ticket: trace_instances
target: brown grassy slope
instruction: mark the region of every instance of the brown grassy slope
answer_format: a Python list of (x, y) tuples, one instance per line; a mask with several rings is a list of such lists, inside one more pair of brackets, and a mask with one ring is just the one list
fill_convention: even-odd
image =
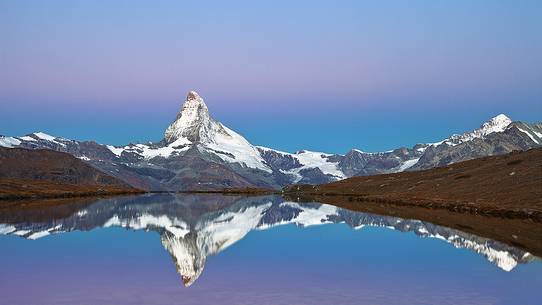
[(285, 189), (285, 193), (304, 195), (321, 196), (340, 195), (352, 197), (359, 201), (383, 202), (404, 205), (408, 205), (437, 208), (445, 208), (450, 210), (510, 217), (531, 218), (542, 222), (542, 148), (521, 152), (515, 152), (505, 155), (488, 157), (457, 163), (447, 166), (423, 171), (409, 172), (372, 176), (355, 177), (332, 183), (315, 186), (291, 186)]
[(54, 197), (64, 197), (85, 196), (101, 194), (115, 194), (137, 192), (139, 191), (134, 189), (123, 182), (117, 179), (99, 171), (78, 159), (68, 154), (49, 150), (31, 150), (14, 148), (10, 149), (0, 147), (0, 199), (7, 199), (37, 197), (49, 198)]

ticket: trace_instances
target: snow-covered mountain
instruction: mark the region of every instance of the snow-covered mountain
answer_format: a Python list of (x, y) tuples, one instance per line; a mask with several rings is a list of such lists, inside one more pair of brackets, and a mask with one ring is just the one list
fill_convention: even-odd
[(75, 141), (49, 135), (39, 132), (19, 137), (0, 136), (0, 146), (34, 149), (50, 149), (70, 153), (97, 168), (126, 182), (134, 187), (150, 190), (199, 190), (238, 187), (256, 187), (277, 188), (296, 183), (316, 184), (329, 182), (360, 175), (369, 175), (430, 168), (479, 157), (500, 154), (542, 146), (542, 125), (516, 122), (501, 114), (484, 123), (480, 128), (460, 135), (454, 135), (437, 143), (417, 144), (411, 148), (404, 147), (385, 152), (369, 153), (354, 149), (343, 155), (302, 150), (293, 154), (260, 146), (254, 146), (242, 136), (212, 118), (204, 101), (196, 92), (190, 91), (174, 121), (165, 131), (163, 140), (157, 143), (133, 144), (122, 146), (103, 145), (90, 141)]
[(497, 116), (482, 124), (479, 128), (469, 132), (459, 135), (453, 135), (449, 138), (443, 141), (445, 144), (452, 146), (456, 145), (479, 138), (483, 138), (488, 135), (492, 133), (497, 133), (504, 132), (508, 126), (512, 123), (512, 120), (504, 114), (501, 114)]
[(459, 135), (454, 135), (442, 141), (428, 145), (423, 149), (423, 153), (418, 162), (409, 169), (413, 170), (426, 169), (447, 165), (453, 163), (487, 156), (505, 154), (517, 150), (526, 150), (542, 146), (542, 123), (537, 123), (533, 124), (517, 121), (513, 121), (504, 114), (500, 114), (481, 125), (478, 129)]
[[(287, 224), (303, 227), (327, 224), (345, 223), (353, 229), (359, 230), (365, 227), (381, 227), (404, 232), (413, 232), (419, 237), (443, 240), (457, 248), (464, 248), (479, 254), (504, 271), (509, 271), (519, 264), (530, 262), (535, 257), (527, 252), (489, 239), (422, 221), (405, 219), (351, 211), (326, 204), (286, 202), (279, 197), (269, 196), (246, 198), (212, 195), (179, 195), (156, 194), (125, 198), (104, 199), (92, 204), (76, 208), (69, 214), (61, 207), (48, 209), (47, 214), (52, 216), (43, 221), (42, 210), (35, 215), (27, 214), (7, 216), (3, 214), (0, 219), (0, 234), (14, 235), (29, 239), (37, 239), (53, 234), (59, 234), (77, 230), (86, 231), (104, 227), (121, 227), (133, 230), (154, 231), (160, 233), (162, 245), (170, 254), (184, 285), (191, 286), (202, 273), (208, 258), (219, 253), (240, 240), (253, 230), (265, 230)], [(54, 215), (58, 208), (58, 218)]]
[[(448, 138), (436, 143), (417, 144), (411, 148), (402, 147), (391, 151), (371, 153), (353, 149), (344, 155), (319, 153), (302, 151), (294, 154), (279, 151), (263, 147), (258, 147), (263, 157), (272, 168), (288, 175), (293, 175), (295, 183), (323, 183), (354, 176), (399, 172), (407, 170), (428, 169), (434, 167), (485, 156), (503, 154), (516, 150), (524, 150), (542, 146), (542, 124), (532, 124), (520, 122), (514, 122), (504, 114), (500, 114), (481, 125), (478, 129), (459, 135), (453, 135)], [(312, 157), (307, 159), (306, 155)]]

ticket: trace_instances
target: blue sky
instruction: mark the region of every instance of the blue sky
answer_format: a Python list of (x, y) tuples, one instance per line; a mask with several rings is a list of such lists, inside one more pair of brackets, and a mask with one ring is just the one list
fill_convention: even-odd
[(114, 1), (49, 1), (45, 2), (1, 1), (0, 7), (0, 103), (3, 114), (0, 134), (19, 135), (40, 130), (63, 137), (117, 144), (160, 139), (166, 126), (173, 120), (188, 90), (196, 89), (206, 101), (214, 117), (247, 137), (252, 143), (289, 151), (308, 149), (342, 153), (353, 147), (368, 151), (386, 150), (419, 142), (436, 141), (451, 134), (472, 129), (498, 113), (505, 113), (515, 120), (542, 121), (542, 1), (342, 1), (338, 4), (327, 1)]

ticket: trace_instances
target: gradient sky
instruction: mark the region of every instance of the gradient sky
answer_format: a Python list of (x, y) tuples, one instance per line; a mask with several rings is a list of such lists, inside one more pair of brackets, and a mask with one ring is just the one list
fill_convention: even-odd
[(189, 1), (18, 1), (0, 0), (0, 134), (17, 136), (41, 130), (57, 136), (115, 144), (161, 139), (163, 131), (174, 118), (189, 89), (195, 89), (205, 99), (213, 117), (245, 136), (252, 143), (289, 151), (308, 149), (342, 153), (353, 147), (368, 151), (386, 150), (419, 142), (437, 141), (451, 134), (475, 128), (494, 115), (506, 112), (512, 119), (534, 122), (542, 119), (542, 1), (340, 1)]

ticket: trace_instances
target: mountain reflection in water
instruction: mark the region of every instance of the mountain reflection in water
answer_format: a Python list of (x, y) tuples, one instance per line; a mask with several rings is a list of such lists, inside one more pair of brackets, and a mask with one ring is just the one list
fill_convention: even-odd
[(47, 208), (47, 218), (41, 209), (39, 213), (27, 211), (0, 217), (0, 235), (16, 235), (29, 239), (36, 239), (53, 234), (75, 231), (88, 231), (96, 228), (121, 227), (136, 230), (154, 231), (159, 233), (164, 247), (170, 254), (185, 286), (191, 286), (202, 273), (208, 257), (217, 254), (243, 238), (252, 230), (266, 230), (280, 225), (293, 224), (300, 227), (338, 223), (345, 223), (353, 229), (358, 230), (366, 226), (387, 228), (404, 232), (412, 232), (421, 238), (436, 238), (447, 242), (457, 248), (464, 248), (479, 254), (504, 271), (510, 271), (518, 265), (532, 261), (535, 257), (527, 252), (493, 240), (426, 222), (352, 211), (325, 204), (288, 202), (277, 196), (242, 197), (213, 194), (185, 194), (181, 195), (161, 194), (152, 194), (133, 197), (121, 197), (99, 200), (75, 210), (67, 215), (64, 210), (60, 214), (60, 207)]

